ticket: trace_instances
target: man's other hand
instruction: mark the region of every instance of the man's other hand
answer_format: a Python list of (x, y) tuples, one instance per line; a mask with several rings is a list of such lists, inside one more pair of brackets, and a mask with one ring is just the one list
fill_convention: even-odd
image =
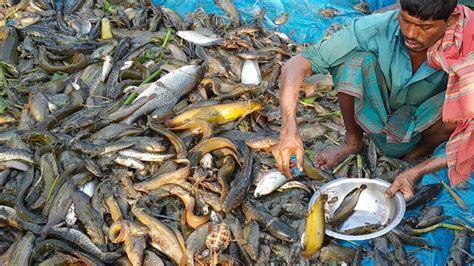
[(417, 180), (419, 175), (418, 175), (416, 170), (412, 169), (408, 169), (397, 176), (391, 186), (386, 190), (385, 195), (387, 197), (392, 197), (394, 196), (396, 192), (400, 191), (404, 196), (406, 201), (408, 201), (414, 197), (416, 180)]

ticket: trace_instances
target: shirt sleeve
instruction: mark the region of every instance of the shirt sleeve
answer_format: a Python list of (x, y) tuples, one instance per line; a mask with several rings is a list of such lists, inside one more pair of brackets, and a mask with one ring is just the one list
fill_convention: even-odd
[(389, 28), (394, 26), (393, 20), (396, 20), (397, 11), (388, 12), (361, 17), (354, 19), (349, 26), (343, 28), (335, 32), (332, 36), (313, 45), (305, 49), (301, 53), (302, 56), (310, 61), (314, 73), (328, 73), (330, 68), (334, 67), (342, 63), (351, 53), (363, 51), (368, 52), (372, 52), (378, 56), (379, 45), (387, 45), (391, 36)]

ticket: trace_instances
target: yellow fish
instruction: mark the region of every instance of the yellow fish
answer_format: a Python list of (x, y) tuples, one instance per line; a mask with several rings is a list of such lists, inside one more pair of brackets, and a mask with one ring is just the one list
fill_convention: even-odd
[(302, 252), (303, 256), (308, 258), (312, 257), (315, 253), (321, 249), (323, 245), (325, 230), (324, 206), (327, 200), (327, 195), (322, 193), (320, 195), (312, 207), (306, 219), (305, 230), (305, 238), (304, 249)]
[(223, 124), (237, 119), (252, 113), (253, 112), (262, 109), (263, 105), (255, 101), (248, 101), (239, 102), (224, 104), (220, 104), (212, 106), (207, 106), (194, 109), (185, 112), (167, 121), (167, 125), (170, 127), (175, 127), (180, 125), (191, 119), (196, 119), (196, 118), (205, 120), (211, 123)]

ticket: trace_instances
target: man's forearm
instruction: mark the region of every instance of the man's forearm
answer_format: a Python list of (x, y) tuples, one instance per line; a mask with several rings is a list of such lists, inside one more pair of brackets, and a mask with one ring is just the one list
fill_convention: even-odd
[(289, 60), (284, 66), (280, 79), (281, 83), (280, 99), (280, 103), (282, 124), (282, 129), (286, 128), (290, 124), (296, 123), (296, 109), (299, 91), (299, 87), (300, 88), (306, 75), (310, 73), (311, 69), (309, 62), (300, 55), (298, 55)]
[(409, 171), (413, 171), (415, 180), (417, 181), (422, 178), (425, 174), (431, 173), (441, 169), (447, 166), (447, 162), (446, 158), (436, 158), (432, 157), (415, 166), (414, 167), (409, 169)]

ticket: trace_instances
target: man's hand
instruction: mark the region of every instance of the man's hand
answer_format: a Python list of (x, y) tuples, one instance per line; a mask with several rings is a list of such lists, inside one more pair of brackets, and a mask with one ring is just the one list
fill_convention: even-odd
[(290, 159), (291, 155), (296, 155), (297, 160), (296, 165), (299, 171), (303, 170), (304, 151), (304, 147), (301, 138), (295, 125), (287, 129), (282, 130), (280, 135), (280, 139), (278, 143), (273, 147), (272, 152), (276, 160), (277, 166), (280, 172), (289, 178), (293, 178), (290, 169)]
[(411, 168), (399, 174), (395, 179), (391, 186), (386, 190), (385, 195), (385, 196), (389, 197), (393, 197), (394, 196), (396, 192), (400, 191), (404, 196), (407, 201), (413, 198), (414, 194), (415, 186), (416, 182), (420, 176), (418, 173), (414, 168)]
[(302, 141), (297, 129), (296, 114), (298, 95), (301, 86), (306, 75), (311, 74), (311, 62), (299, 54), (298, 54), (286, 62), (282, 69), (280, 77), (280, 95), (281, 123), (280, 140), (278, 144), (273, 147), (272, 152), (276, 160), (278, 169), (286, 176), (289, 178), (293, 177), (290, 171), (290, 159), (292, 155), (295, 155), (297, 160), (296, 165), (299, 171), (303, 171), (303, 161), (304, 149)]

